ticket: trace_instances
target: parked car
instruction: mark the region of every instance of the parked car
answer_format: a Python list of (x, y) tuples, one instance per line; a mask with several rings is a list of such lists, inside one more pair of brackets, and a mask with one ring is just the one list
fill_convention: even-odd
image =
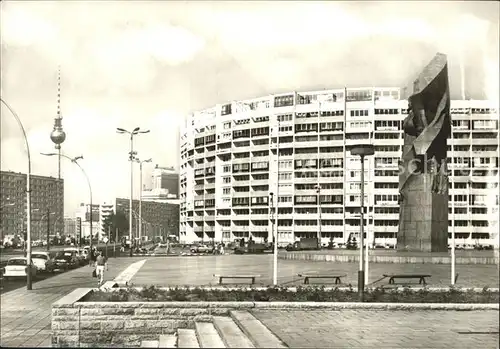
[(56, 254), (56, 255), (54, 259), (55, 265), (55, 269), (58, 270), (63, 270), (65, 271), (69, 269), (77, 267), (79, 264), (79, 262), (74, 252), (67, 252), (61, 251)]
[(88, 264), (87, 254), (85, 254), (89, 252), (82, 252), (86, 250), (82, 249), (81, 249), (74, 247), (68, 247), (63, 249), (63, 252), (69, 252), (74, 254), (76, 258), (78, 265), (84, 265)]
[(55, 268), (55, 265), (53, 260), (48, 252), (32, 252), (31, 256), (33, 263), (38, 270), (38, 271), (43, 272), (53, 272)]
[(192, 247), (191, 245), (190, 252), (193, 253), (213, 253), (214, 249), (214, 246), (212, 245), (193, 245)]
[[(3, 276), (6, 280), (10, 278), (19, 277), (27, 277), (27, 257), (15, 257), (10, 259), (9, 259), (4, 269)], [(30, 271), (31, 269), (31, 275), (34, 279), (37, 274), (37, 270), (36, 266), (35, 266), (32, 261)]]

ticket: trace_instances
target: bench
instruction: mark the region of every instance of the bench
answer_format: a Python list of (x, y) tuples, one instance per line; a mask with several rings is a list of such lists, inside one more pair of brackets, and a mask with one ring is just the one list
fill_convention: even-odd
[(315, 278), (317, 279), (321, 278), (322, 279), (335, 279), (335, 284), (340, 284), (341, 282), (341, 278), (346, 276), (346, 274), (333, 274), (329, 275), (313, 274), (298, 274), (299, 277), (303, 277), (304, 279), (304, 284), (309, 284), (309, 279)]
[(384, 277), (389, 278), (389, 284), (395, 284), (395, 279), (419, 279), (419, 284), (427, 285), (425, 278), (430, 277), (432, 276), (429, 274), (383, 274)]
[(219, 284), (222, 284), (222, 280), (225, 279), (251, 279), (251, 284), (255, 284), (255, 281), (256, 277), (260, 277), (260, 275), (220, 275), (214, 274), (213, 276), (219, 279)]

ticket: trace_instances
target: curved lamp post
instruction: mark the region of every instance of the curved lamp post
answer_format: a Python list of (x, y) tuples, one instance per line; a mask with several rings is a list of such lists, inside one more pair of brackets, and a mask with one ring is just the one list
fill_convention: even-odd
[(138, 157), (133, 160), (140, 164), (140, 186), (139, 207), (139, 244), (142, 244), (142, 169), (143, 163), (148, 163), (153, 162), (151, 158), (144, 160), (140, 160)]
[(27, 271), (27, 290), (32, 290), (31, 265), (31, 203), (30, 190), (31, 164), (31, 160), (28, 140), (27, 137), (26, 132), (21, 121), (19, 117), (11, 107), (1, 98), (0, 99), (1, 103), (3, 103), (11, 113), (13, 115), (22, 131), (25, 142), (28, 161), (28, 169), (26, 185), (27, 214)]
[[(140, 127), (137, 127), (131, 131), (126, 130), (122, 128), (117, 128), (117, 133), (130, 135), (130, 146), (129, 161), (131, 162), (130, 169), (130, 202), (129, 200), (130, 209), (132, 211), (133, 197), (133, 164), (136, 154), (133, 149), (133, 139), (136, 135), (151, 132), (148, 130), (143, 130), (145, 131), (140, 130)], [(130, 257), (133, 253), (132, 248), (132, 220), (133, 218), (130, 210), (129, 216), (129, 233), (130, 245)]]
[[(77, 165), (83, 174), (87, 182), (89, 191), (90, 201), (90, 212), (89, 216), (90, 222), (90, 249), (92, 249), (92, 237), (93, 229), (92, 218), (93, 210), (92, 191), (90, 181), (88, 176), (85, 171), (77, 161), (80, 159), (83, 159), (83, 156), (78, 156), (74, 158), (72, 158), (68, 156), (63, 154), (53, 153), (41, 153), (41, 155), (48, 156), (61, 156), (69, 160), (76, 165)], [(81, 238), (80, 240), (80, 245), (81, 243)]]
[(374, 146), (370, 144), (365, 144), (354, 146), (351, 150), (351, 155), (356, 156), (356, 155), (360, 156), (361, 160), (361, 186), (360, 209), (360, 235), (359, 239), (360, 243), (360, 259), (358, 275), (358, 290), (360, 301), (363, 301), (364, 295), (365, 280), (364, 261), (363, 262), (364, 257), (363, 253), (364, 243), (364, 160), (365, 156), (374, 155)]

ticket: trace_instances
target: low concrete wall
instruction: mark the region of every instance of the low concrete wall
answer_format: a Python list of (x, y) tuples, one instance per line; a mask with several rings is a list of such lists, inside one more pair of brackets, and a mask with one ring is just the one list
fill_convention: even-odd
[(111, 346), (136, 347), (140, 346), (141, 340), (158, 340), (159, 335), (173, 333), (179, 328), (194, 329), (195, 322), (211, 322), (214, 315), (229, 315), (229, 310), (240, 309), (247, 309), (254, 306), (253, 302), (80, 302), (82, 298), (93, 289), (77, 289), (52, 305), (52, 345), (56, 347), (107, 347)]
[(86, 288), (75, 290), (52, 305), (52, 347), (139, 347), (142, 340), (158, 340), (159, 335), (173, 333), (179, 328), (195, 329), (195, 322), (212, 322), (213, 316), (228, 315), (231, 310), (270, 309), (280, 310), (307, 309), (327, 309), (331, 310), (352, 309), (415, 310), (499, 310), (499, 304), (421, 304), (399, 303), (367, 303), (295, 302), (90, 302), (80, 301), (93, 290)]
[[(352, 263), (359, 262), (359, 253), (346, 255), (342, 254), (331, 254), (308, 252), (281, 252), (278, 257), (285, 260), (302, 260), (328, 262), (337, 262)], [(451, 264), (451, 257), (423, 256), (409, 256), (371, 255), (369, 257), (370, 263), (387, 263), (410, 264)], [(456, 264), (470, 264), (497, 265), (499, 262), (499, 257), (456, 257)]]

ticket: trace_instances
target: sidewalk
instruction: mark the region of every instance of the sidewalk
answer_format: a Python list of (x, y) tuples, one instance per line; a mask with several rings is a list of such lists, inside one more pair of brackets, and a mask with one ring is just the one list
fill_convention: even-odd
[[(89, 287), (94, 289), (97, 285), (97, 279), (92, 277), (92, 268), (83, 265), (83, 267), (69, 271), (35, 283), (31, 291), (27, 291), (25, 286), (1, 295), (0, 332), (0, 347), (51, 347), (51, 304), (75, 289)], [(105, 274), (105, 281), (112, 280), (130, 265), (145, 258), (118, 257), (109, 259), (109, 269)]]

